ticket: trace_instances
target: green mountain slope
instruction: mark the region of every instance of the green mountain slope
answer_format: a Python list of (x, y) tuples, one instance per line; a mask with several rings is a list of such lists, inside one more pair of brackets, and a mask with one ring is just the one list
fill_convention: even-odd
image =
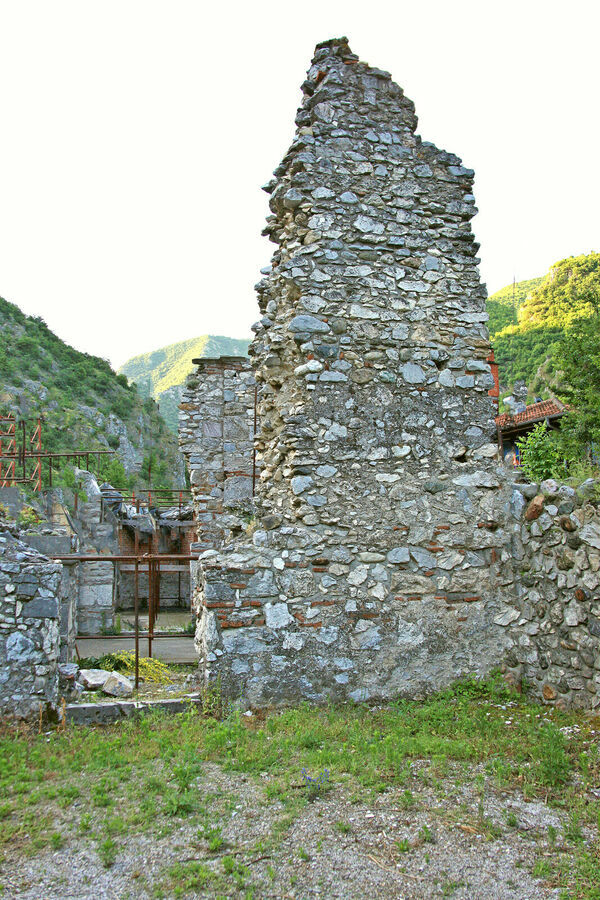
[(511, 284), (499, 290), (489, 297), (487, 301), (487, 310), (490, 318), (488, 325), (491, 337), (509, 325), (516, 325), (518, 321), (517, 312), (528, 296), (542, 281), (543, 277), (539, 277)]
[(0, 297), (0, 415), (13, 414), (17, 417), (43, 418), (43, 449), (51, 451), (66, 451), (78, 449), (115, 449), (125, 471), (115, 466), (108, 472), (110, 457), (104, 457), (104, 474), (114, 479), (118, 476), (140, 486), (148, 484), (144, 470), (151, 458), (154, 487), (183, 485), (183, 468), (175, 439), (168, 431), (154, 400), (141, 397), (134, 385), (128, 385), (126, 377), (114, 373), (107, 361), (78, 351), (58, 338), (40, 318), (28, 317), (15, 305)]
[[(518, 313), (515, 321), (511, 284), (488, 299), (491, 338), (499, 368), (501, 385), (508, 389), (518, 380), (524, 380), (532, 393), (546, 394), (550, 387), (556, 387), (558, 374), (554, 360), (554, 346), (564, 332), (576, 319), (591, 315), (593, 308), (589, 298), (595, 293), (600, 296), (600, 253), (587, 254), (558, 261), (543, 279), (535, 279), (517, 284), (523, 298), (518, 305)], [(510, 311), (513, 321), (498, 329), (503, 319), (498, 314), (498, 308)]]
[(181, 395), (181, 389), (187, 376), (193, 369), (192, 359), (201, 357), (236, 356), (246, 356), (249, 341), (221, 336), (203, 335), (188, 340), (172, 344), (154, 351), (131, 358), (119, 369), (119, 373), (138, 385), (138, 389), (143, 396), (152, 397), (158, 402), (161, 411), (170, 429), (176, 433), (177, 429), (178, 407)]

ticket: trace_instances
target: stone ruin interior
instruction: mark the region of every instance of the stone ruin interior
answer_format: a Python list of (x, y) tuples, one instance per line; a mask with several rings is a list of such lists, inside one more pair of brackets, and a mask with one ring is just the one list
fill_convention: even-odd
[[(180, 414), (180, 444), (190, 471), (197, 533), (191, 583), (201, 681), (250, 706), (422, 696), (470, 673), (481, 676), (497, 668), (547, 702), (593, 709), (600, 708), (600, 520), (587, 494), (549, 480), (539, 485), (517, 482), (499, 459), (485, 297), (470, 220), (476, 212), (472, 172), (453, 154), (420, 140), (414, 106), (387, 73), (361, 62), (343, 38), (318, 45), (304, 84), (293, 142), (266, 188), (272, 209), (265, 230), (276, 250), (257, 287), (260, 312), (248, 358), (201, 359), (187, 383)], [(0, 564), (0, 626), (7, 665), (0, 677), (0, 702), (14, 708), (16, 670), (23, 686), (18, 703), (57, 702), (56, 661), (60, 655), (61, 567), (15, 541), (4, 539)]]

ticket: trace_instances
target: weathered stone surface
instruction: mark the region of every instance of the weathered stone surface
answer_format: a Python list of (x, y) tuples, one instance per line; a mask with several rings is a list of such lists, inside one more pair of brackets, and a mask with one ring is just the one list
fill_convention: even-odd
[(531, 500), (526, 509), (525, 514), (525, 520), (529, 522), (533, 521), (539, 517), (542, 514), (544, 505), (545, 499), (543, 494), (538, 494)]
[[(592, 598), (600, 587), (600, 557), (597, 566), (594, 561), (595, 543), (600, 535), (600, 518), (597, 506), (589, 503), (581, 509), (582, 497), (567, 486), (553, 482), (539, 487), (557, 499), (555, 503), (535, 504), (544, 511), (527, 526), (527, 511), (512, 525), (513, 537), (518, 533), (532, 536), (523, 541), (520, 559), (513, 562), (513, 581), (506, 577), (506, 594), (514, 597), (511, 602), (520, 613), (507, 627), (514, 647), (506, 658), (507, 671), (513, 681), (524, 680), (532, 694), (549, 703), (595, 709), (600, 705), (600, 670), (592, 665), (600, 656), (600, 628), (596, 629)], [(568, 500), (572, 505), (572, 514), (563, 514), (560, 506)], [(530, 502), (539, 501), (543, 495), (539, 492)]]
[(62, 566), (49, 560), (20, 539), (18, 529), (13, 532), (0, 526), (0, 717), (28, 719), (39, 716), (40, 708), (45, 712), (55, 709), (58, 701), (58, 665), (60, 654), (59, 606), (61, 602)]
[(197, 526), (197, 550), (206, 550), (221, 545), (247, 526), (254, 480), (261, 473), (254, 465), (253, 439), (254, 433), (255, 381), (248, 359), (241, 357), (224, 357), (220, 359), (202, 359), (189, 377), (184, 390), (180, 409), (179, 444), (188, 464)]
[[(253, 362), (226, 376), (227, 361), (208, 361), (182, 409), (182, 445), (188, 456), (203, 547), (219, 549), (201, 560), (195, 572), (194, 604), (200, 618), (195, 639), (206, 684), (219, 679), (222, 692), (256, 705), (422, 695), (468, 672), (482, 675), (501, 664), (512, 683), (527, 682), (533, 694), (550, 702), (596, 708), (600, 702), (597, 625), (599, 620), (600, 551), (595, 482), (578, 493), (549, 480), (540, 486), (516, 484), (497, 462), (485, 302), (469, 220), (475, 212), (471, 171), (456, 157), (419, 140), (413, 106), (390, 77), (361, 63), (342, 39), (319, 44), (308, 73), (294, 141), (269, 186), (271, 213), (265, 231), (277, 248), (257, 287), (260, 312), (250, 353)], [(249, 433), (250, 385), (258, 392), (257, 479), (253, 505), (236, 528), (223, 528), (222, 481), (239, 470), (250, 471), (251, 443), (235, 443)], [(222, 384), (227, 376), (229, 398), (236, 378), (248, 378), (229, 411)], [(223, 428), (202, 429), (204, 421), (222, 422)]]
[[(501, 482), (491, 460), (496, 456), (485, 305), (469, 218), (473, 215), (472, 174), (456, 157), (419, 140), (413, 106), (389, 77), (361, 64), (343, 39), (319, 45), (309, 71), (295, 139), (269, 188), (271, 212), (266, 231), (278, 248), (258, 287), (260, 314), (250, 352), (258, 390), (258, 450), (262, 472), (254, 499), (258, 526), (252, 542), (240, 531), (215, 559), (203, 561), (195, 600), (200, 617), (198, 647), (206, 680), (219, 678), (223, 690), (271, 705), (296, 699), (384, 697), (443, 685), (469, 668), (482, 673), (500, 661), (507, 636), (492, 621), (503, 608), (498, 596), (501, 531), (486, 529)], [(326, 664), (334, 656), (352, 661), (341, 673)], [(193, 426), (182, 416), (183, 439), (194, 445)], [(267, 590), (259, 571), (269, 571)]]
[(588, 523), (581, 528), (578, 533), (578, 537), (586, 544), (597, 549), (600, 549), (600, 526), (597, 524)]
[(102, 690), (106, 681), (110, 677), (111, 673), (110, 671), (99, 669), (81, 669), (79, 673), (79, 680), (86, 690), (94, 691), (98, 690)]
[(132, 695), (133, 691), (133, 686), (130, 680), (117, 671), (112, 671), (105, 680), (101, 688), (102, 692), (110, 696), (121, 697), (127, 697)]
[(59, 605), (57, 597), (39, 597), (24, 604), (23, 613), (26, 618), (57, 618)]

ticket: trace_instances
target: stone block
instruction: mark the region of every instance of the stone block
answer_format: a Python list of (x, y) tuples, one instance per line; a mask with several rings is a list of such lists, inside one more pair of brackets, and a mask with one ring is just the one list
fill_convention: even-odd
[(23, 609), (22, 613), (25, 618), (57, 618), (59, 613), (59, 606), (57, 598), (44, 598), (38, 597), (28, 602), (23, 604)]

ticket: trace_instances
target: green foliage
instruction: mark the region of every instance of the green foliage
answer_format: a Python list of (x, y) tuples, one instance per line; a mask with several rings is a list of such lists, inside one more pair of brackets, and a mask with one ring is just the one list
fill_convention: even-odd
[(98, 849), (98, 853), (105, 868), (111, 868), (115, 861), (117, 856), (117, 850), (118, 848), (116, 842), (110, 837), (108, 837), (99, 844)]
[[(518, 326), (512, 326), (495, 335), (493, 342), (495, 357), (499, 367), (500, 384), (511, 388), (517, 380), (521, 380), (532, 386), (539, 368), (544, 365), (548, 357), (552, 358), (554, 344), (561, 338), (561, 330), (557, 328), (537, 327), (522, 332)], [(549, 368), (554, 369), (552, 363)]]
[[(120, 460), (116, 457), (112, 457), (105, 455), (100, 458), (100, 462), (97, 468), (97, 473), (99, 478), (102, 482), (106, 482), (120, 489), (126, 489), (133, 486), (135, 480), (128, 477)], [(140, 473), (143, 479), (143, 473)]]
[(530, 327), (544, 326), (566, 328), (579, 318), (589, 316), (593, 311), (589, 300), (600, 282), (600, 253), (592, 253), (577, 257), (570, 257), (555, 264), (541, 283), (529, 296), (519, 311), (519, 325), (524, 330)]
[(498, 332), (510, 325), (516, 325), (518, 321), (518, 311), (528, 296), (542, 281), (542, 277), (516, 282), (513, 289), (512, 283), (490, 296), (487, 302), (487, 310), (490, 318), (488, 323), (489, 331), (492, 337)]
[(145, 484), (155, 489), (160, 489), (171, 488), (173, 481), (172, 472), (169, 471), (168, 461), (159, 457), (154, 451), (144, 457), (140, 472)]
[[(174, 475), (178, 451), (176, 441), (168, 433), (155, 403), (140, 396), (134, 384), (130, 386), (125, 375), (117, 375), (106, 360), (77, 351), (52, 333), (42, 319), (24, 315), (16, 306), (0, 298), (0, 375), (2, 379), (2, 412), (14, 412), (19, 417), (23, 408), (31, 419), (41, 417), (44, 450), (58, 452), (79, 449), (118, 449), (118, 437), (103, 434), (101, 426), (97, 425), (95, 409), (105, 416), (112, 414), (124, 421), (131, 444), (138, 447), (143, 430), (145, 445), (159, 455), (158, 466), (162, 463), (161, 486), (169, 488), (175, 487)], [(124, 489), (133, 486), (117, 458), (105, 456), (99, 466), (94, 458), (90, 457), (90, 466), (99, 476)], [(70, 486), (72, 461), (53, 466), (53, 484)], [(49, 468), (45, 462), (42, 471), (44, 487), (49, 485)], [(142, 477), (134, 483), (144, 486)]]
[[(518, 314), (512, 302), (512, 285), (507, 286), (488, 299), (489, 326), (502, 384), (511, 387), (516, 380), (522, 379), (537, 393), (544, 393), (544, 386), (560, 367), (555, 357), (565, 329), (569, 329), (578, 321), (592, 315), (594, 311), (592, 298), (600, 287), (600, 253), (593, 253), (565, 259), (557, 263), (543, 279), (533, 279), (516, 285)], [(533, 387), (539, 367), (544, 368), (544, 379)]]
[(560, 457), (555, 435), (549, 431), (545, 423), (541, 421), (527, 435), (517, 441), (521, 456), (523, 469), (527, 477), (533, 481), (540, 481), (556, 474)]
[(30, 506), (24, 506), (19, 513), (18, 518), (18, 523), (25, 529), (36, 526), (40, 521), (40, 517), (36, 511)]
[(600, 440), (600, 284), (585, 296), (586, 306), (593, 311), (589, 317), (577, 319), (565, 330), (556, 350), (556, 360), (563, 373), (564, 382), (560, 395), (577, 411), (570, 415), (565, 423), (565, 441), (579, 448)]
[(159, 402), (161, 411), (171, 431), (177, 432), (178, 405), (180, 399), (170, 389), (183, 385), (187, 376), (194, 368), (192, 358), (213, 357), (224, 355), (247, 355), (249, 341), (219, 336), (203, 335), (192, 339), (180, 342), (131, 358), (121, 367), (120, 372), (137, 385), (142, 396), (151, 397)]
[[(135, 651), (125, 650), (106, 654), (98, 658), (91, 657), (80, 660), (81, 668), (99, 668), (108, 671), (118, 671), (130, 677), (135, 675)], [(139, 675), (145, 682), (159, 684), (172, 684), (173, 680), (169, 666), (158, 659), (140, 656), (138, 662)]]

